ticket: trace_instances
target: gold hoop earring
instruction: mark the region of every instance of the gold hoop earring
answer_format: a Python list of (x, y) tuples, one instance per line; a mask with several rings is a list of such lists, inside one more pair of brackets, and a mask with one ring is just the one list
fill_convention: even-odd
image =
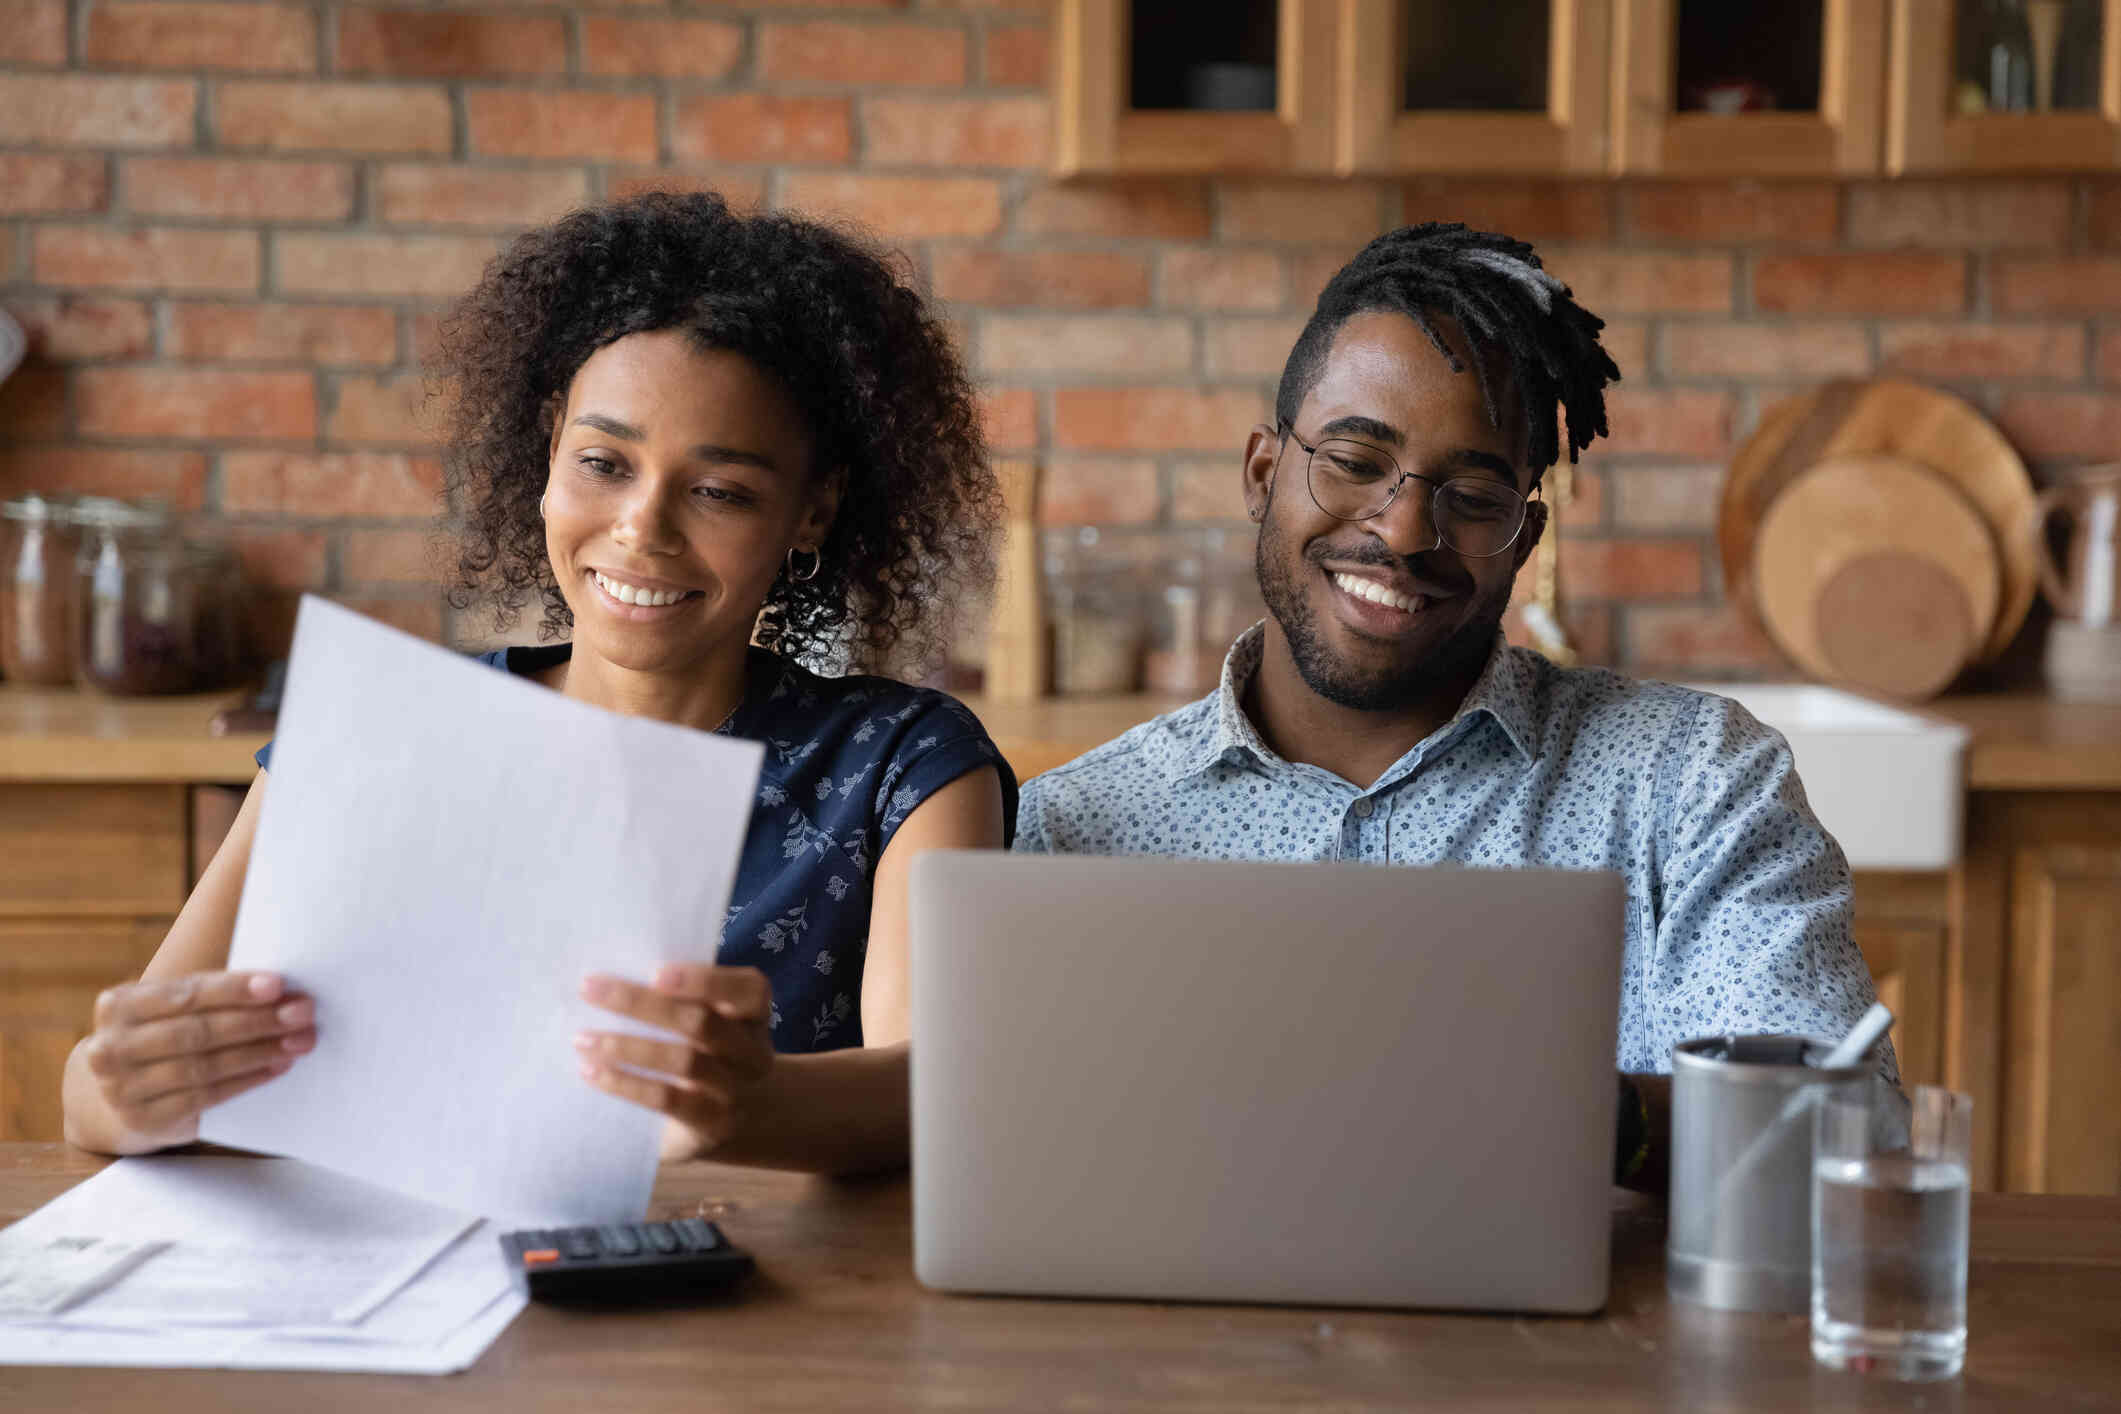
[(786, 572), (789, 579), (796, 582), (808, 582), (815, 579), (821, 567), (822, 556), (820, 551), (814, 549), (807, 551), (812, 557), (807, 573), (797, 571), (795, 558), (801, 547), (791, 547), (787, 553)]

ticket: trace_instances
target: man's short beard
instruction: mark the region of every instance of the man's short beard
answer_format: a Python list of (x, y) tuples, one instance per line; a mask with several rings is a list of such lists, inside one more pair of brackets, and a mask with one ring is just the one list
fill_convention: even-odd
[(1282, 552), (1283, 536), (1269, 507), (1256, 541), (1255, 568), (1265, 607), (1280, 626), (1298, 672), (1310, 690), (1330, 702), (1349, 709), (1380, 712), (1402, 710), (1419, 705), (1441, 691), (1470, 684), (1487, 662), (1509, 601), (1510, 585), (1506, 585), (1493, 613), (1466, 622), (1422, 662), (1397, 675), (1362, 678), (1334, 659), (1326, 646), (1307, 597), (1285, 568), (1291, 558)]

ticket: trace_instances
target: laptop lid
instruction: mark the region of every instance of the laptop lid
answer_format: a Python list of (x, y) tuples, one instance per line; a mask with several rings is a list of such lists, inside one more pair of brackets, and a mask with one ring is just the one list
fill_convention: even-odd
[(1581, 1312), (1607, 1297), (1616, 1032), (1624, 889), (1615, 874), (935, 851), (916, 857), (911, 871), (912, 1129), (916, 1274), (931, 1287), (1003, 1293)]

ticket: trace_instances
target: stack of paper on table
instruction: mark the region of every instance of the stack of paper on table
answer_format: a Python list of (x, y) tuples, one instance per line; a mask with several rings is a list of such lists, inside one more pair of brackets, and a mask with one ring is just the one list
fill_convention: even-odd
[[(435, 648), (318, 599), (304, 598), (229, 967), (276, 970), (315, 999), (319, 1044), (286, 1074), (203, 1115), (202, 1139), (290, 1157), (290, 1162), (153, 1158), (122, 1162), (4, 1233), (0, 1240), (136, 1238), (173, 1244), (151, 1255), (112, 1253), (138, 1267), (50, 1320), (0, 1325), (0, 1362), (229, 1364), (415, 1370), (461, 1368), (521, 1308), (491, 1229), (469, 1230), (479, 1215), (511, 1228), (639, 1220), (649, 1202), (661, 1119), (584, 1084), (570, 1039), (581, 1028), (636, 1029), (578, 999), (579, 980), (592, 970), (646, 979), (663, 961), (712, 961), (757, 785), (760, 745), (602, 711)], [(118, 1200), (139, 1190), (206, 1225), (188, 1235), (151, 1204)], [(80, 1243), (46, 1254), (52, 1272), (97, 1260)]]

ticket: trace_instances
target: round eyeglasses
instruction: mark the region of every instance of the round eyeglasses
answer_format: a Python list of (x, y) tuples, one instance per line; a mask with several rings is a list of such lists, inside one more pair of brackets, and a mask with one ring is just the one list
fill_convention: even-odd
[(1314, 503), (1327, 515), (1346, 521), (1368, 520), (1386, 511), (1408, 480), (1424, 483), (1430, 490), (1430, 516), (1440, 543), (1463, 556), (1483, 558), (1501, 554), (1513, 545), (1526, 519), (1526, 500), (1512, 487), (1485, 477), (1457, 477), (1442, 480), (1400, 470), (1391, 454), (1368, 444), (1343, 438), (1324, 439), (1315, 446), (1304, 442), (1286, 422), (1279, 429), (1308, 455), (1307, 484)]

